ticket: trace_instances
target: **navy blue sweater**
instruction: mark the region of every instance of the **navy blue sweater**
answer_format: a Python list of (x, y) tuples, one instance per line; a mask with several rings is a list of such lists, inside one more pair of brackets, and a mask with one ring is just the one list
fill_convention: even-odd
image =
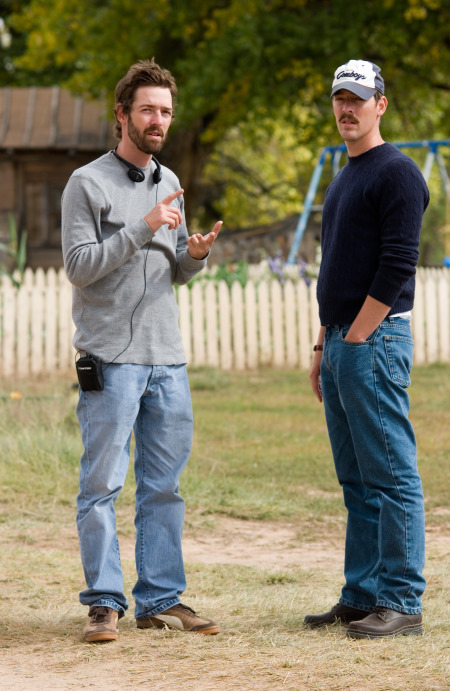
[(340, 170), (326, 192), (322, 223), (322, 257), (317, 286), (320, 321), (322, 325), (352, 323), (368, 295), (391, 307), (390, 314), (411, 310), (414, 301), (415, 275), (422, 218), (429, 201), (429, 192), (420, 170), (412, 160), (391, 144), (385, 143), (355, 157), (349, 157), (347, 164)]

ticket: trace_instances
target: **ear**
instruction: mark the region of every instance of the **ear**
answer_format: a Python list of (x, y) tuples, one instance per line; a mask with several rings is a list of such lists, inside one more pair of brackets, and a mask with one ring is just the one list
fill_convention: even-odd
[(388, 104), (387, 98), (383, 95), (377, 103), (377, 113), (380, 117), (383, 115), (387, 108)]
[(115, 115), (118, 121), (121, 125), (125, 124), (126, 120), (126, 116), (123, 111), (123, 107), (121, 103), (117, 103), (115, 110)]

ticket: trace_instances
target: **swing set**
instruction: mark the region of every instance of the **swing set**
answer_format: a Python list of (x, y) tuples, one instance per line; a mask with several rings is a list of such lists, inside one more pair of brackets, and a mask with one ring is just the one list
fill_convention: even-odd
[[(305, 198), (303, 210), (299, 218), (290, 250), (287, 260), (287, 264), (295, 264), (302, 238), (306, 228), (311, 211), (318, 211), (322, 210), (322, 205), (315, 205), (314, 201), (327, 158), (331, 156), (331, 164), (333, 177), (337, 174), (340, 168), (340, 161), (342, 154), (348, 151), (344, 143), (336, 146), (325, 147), (321, 153), (312, 175), (308, 191)], [(430, 140), (403, 142), (394, 143), (395, 146), (401, 149), (406, 148), (426, 148), (427, 152), (422, 171), (425, 181), (428, 183), (435, 161), (438, 167), (445, 194), (447, 206), (450, 210), (450, 182), (441, 149), (445, 147), (450, 147), (450, 139), (444, 140)], [(450, 267), (450, 233), (447, 229), (445, 240), (445, 255), (443, 261), (444, 265)]]

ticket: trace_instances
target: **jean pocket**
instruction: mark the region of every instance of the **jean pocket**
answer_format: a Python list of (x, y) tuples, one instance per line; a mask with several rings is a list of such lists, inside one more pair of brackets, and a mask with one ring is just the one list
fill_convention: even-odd
[(413, 353), (414, 343), (411, 337), (391, 334), (384, 336), (384, 342), (388, 366), (391, 379), (399, 384), (404, 388), (409, 387), (411, 383), (410, 374), (413, 361)]
[(356, 347), (360, 347), (366, 345), (372, 345), (374, 341), (377, 336), (379, 329), (379, 327), (369, 335), (365, 341), (361, 341), (355, 342), (345, 340), (346, 337), (350, 329), (351, 325), (343, 327), (341, 331), (341, 339), (345, 345)]

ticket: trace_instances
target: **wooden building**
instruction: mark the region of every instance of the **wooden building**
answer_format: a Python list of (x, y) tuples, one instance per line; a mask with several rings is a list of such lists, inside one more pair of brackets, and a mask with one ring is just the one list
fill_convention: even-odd
[(107, 117), (105, 104), (76, 98), (69, 92), (59, 87), (0, 88), (0, 242), (9, 242), (9, 229), (8, 216), (12, 214), (19, 232), (27, 230), (27, 266), (33, 268), (60, 268), (62, 264), (61, 241), (61, 195), (65, 185), (72, 172), (114, 147), (117, 143), (112, 134), (112, 122)]

